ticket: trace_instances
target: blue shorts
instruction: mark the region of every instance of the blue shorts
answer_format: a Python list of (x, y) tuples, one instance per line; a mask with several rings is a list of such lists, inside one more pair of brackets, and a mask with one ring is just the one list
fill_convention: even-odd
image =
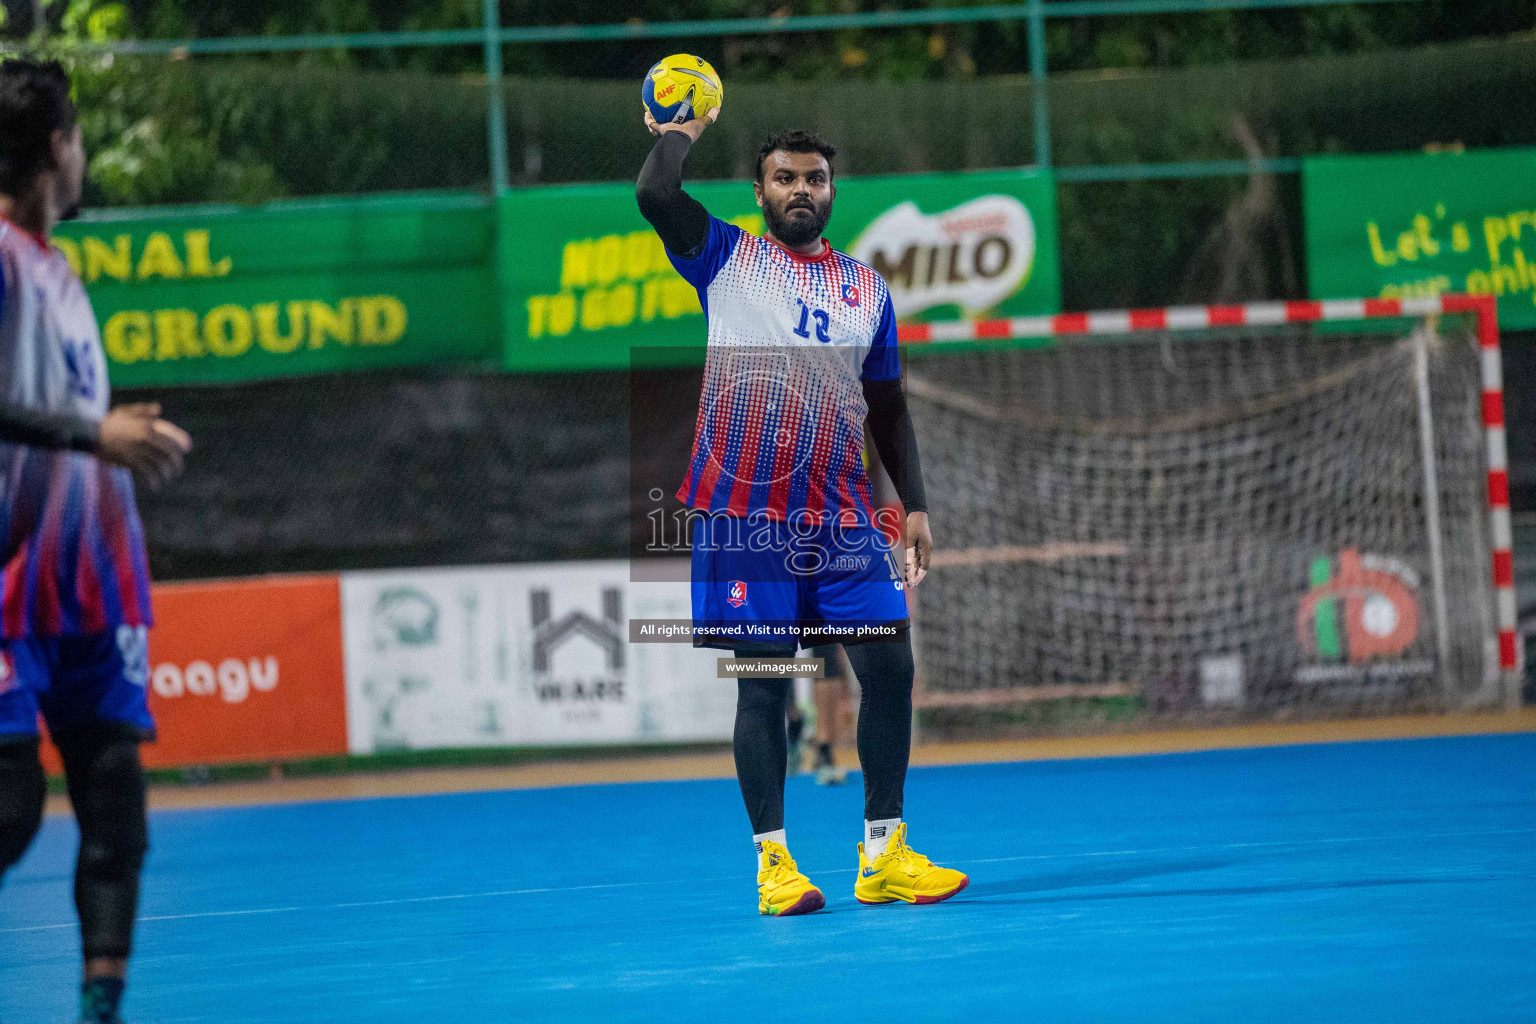
[(154, 739), (155, 727), (148, 707), (146, 688), (149, 677), (147, 634), (144, 627), (120, 626), (113, 630), (91, 634), (6, 641), (0, 644), (0, 742), (36, 737), (39, 712), (54, 736), (86, 728), (106, 727), (138, 739)]
[(812, 526), (767, 519), (711, 514), (695, 519), (692, 546), (692, 608), (695, 645), (760, 654), (832, 642), (846, 644), (897, 638), (908, 628), (908, 612), (902, 574), (888, 541), (874, 526)]

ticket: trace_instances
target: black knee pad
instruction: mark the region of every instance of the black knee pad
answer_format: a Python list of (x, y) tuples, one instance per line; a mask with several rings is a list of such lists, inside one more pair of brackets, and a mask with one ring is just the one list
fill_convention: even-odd
[(906, 637), (896, 641), (873, 641), (846, 647), (848, 659), (861, 688), (861, 711), (877, 706), (910, 705), (915, 673), (915, 664), (910, 642)]
[(790, 691), (792, 684), (790, 680), (773, 678), (750, 677), (738, 679), (738, 710), (745, 709), (761, 710), (775, 713), (781, 717), (786, 713)]
[(135, 831), (131, 827), (117, 834), (97, 833), (88, 838), (82, 833), (77, 865), (80, 876), (105, 881), (117, 881), (138, 876), (148, 850), (147, 831), (141, 827)]
[(65, 762), (68, 785), (81, 836), (78, 870), (82, 876), (109, 881), (138, 875), (148, 848), (144, 777), (137, 741), (115, 736), (72, 736), (58, 743)]
[(903, 638), (896, 641), (874, 641), (847, 647), (847, 655), (862, 688), (857, 742), (864, 773), (867, 821), (893, 818), (902, 816), (904, 784), (910, 758), (914, 664), (909, 639)]
[(0, 877), (22, 857), (40, 826), (45, 803), (46, 779), (38, 755), (39, 743), (36, 738), (0, 743)]

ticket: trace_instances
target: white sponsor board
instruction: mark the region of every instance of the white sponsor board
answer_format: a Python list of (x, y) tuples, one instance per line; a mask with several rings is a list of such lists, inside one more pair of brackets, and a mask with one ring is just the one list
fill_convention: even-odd
[(451, 747), (631, 743), (722, 740), (732, 735), (735, 686), (714, 676), (719, 652), (699, 650), (686, 643), (627, 643), (629, 618), (689, 618), (690, 607), (687, 583), (631, 583), (625, 560), (464, 568), (343, 573), (341, 587), (349, 750), (354, 753)]
[(949, 210), (928, 216), (909, 200), (886, 211), (869, 224), (849, 248), (849, 255), (881, 272), (888, 285), (895, 314), (902, 318), (939, 305), (957, 304), (965, 317), (977, 316), (1017, 292), (1033, 268), (1036, 252), (1036, 232), (1033, 216), (1020, 200), (1010, 195), (990, 194), (967, 201)]

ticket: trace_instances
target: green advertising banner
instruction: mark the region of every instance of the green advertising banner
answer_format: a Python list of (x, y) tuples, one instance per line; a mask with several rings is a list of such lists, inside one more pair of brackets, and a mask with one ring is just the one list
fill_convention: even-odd
[(54, 240), (85, 282), (98, 317), (114, 387), (211, 383), (400, 365), (493, 358), (498, 348), (489, 200), (476, 194), (293, 204), (250, 210), (187, 210), (160, 217), (76, 222), (61, 227)]
[[(505, 366), (521, 370), (628, 367), (631, 347), (702, 345), (706, 337), (701, 306), (694, 290), (671, 267), (660, 241), (638, 212), (632, 184), (528, 189), (512, 192), (498, 203), (506, 254), (503, 266)], [(903, 320), (1052, 313), (1061, 309), (1054, 180), (1047, 171), (1003, 172), (841, 178), (827, 235), (833, 245), (879, 270), (890, 285), (897, 314)], [(690, 183), (687, 190), (715, 215), (761, 235), (764, 223), (749, 182)]]
[(1507, 149), (1461, 153), (1309, 158), (1303, 164), (1304, 208), (1309, 289), (1313, 299), (1356, 297), (1410, 297), (1452, 292), (1498, 295), (1501, 327), (1516, 328), (1536, 327), (1536, 149)]

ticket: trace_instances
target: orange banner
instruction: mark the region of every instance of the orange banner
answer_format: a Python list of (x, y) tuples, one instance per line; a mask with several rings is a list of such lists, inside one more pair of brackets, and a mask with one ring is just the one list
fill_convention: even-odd
[(144, 747), (145, 764), (154, 767), (220, 763), (342, 754), (347, 752), (339, 580), (329, 576), (159, 585), (154, 588), (155, 627), (150, 631), (150, 705), (157, 722), (159, 742)]
[[(334, 575), (155, 585), (153, 595), (156, 626), (149, 632), (149, 702), (157, 724), (159, 741), (142, 747), (145, 765), (155, 768), (345, 754), (347, 749), (339, 581)], [(45, 762), (51, 773), (62, 770), (55, 752), (45, 747)]]

